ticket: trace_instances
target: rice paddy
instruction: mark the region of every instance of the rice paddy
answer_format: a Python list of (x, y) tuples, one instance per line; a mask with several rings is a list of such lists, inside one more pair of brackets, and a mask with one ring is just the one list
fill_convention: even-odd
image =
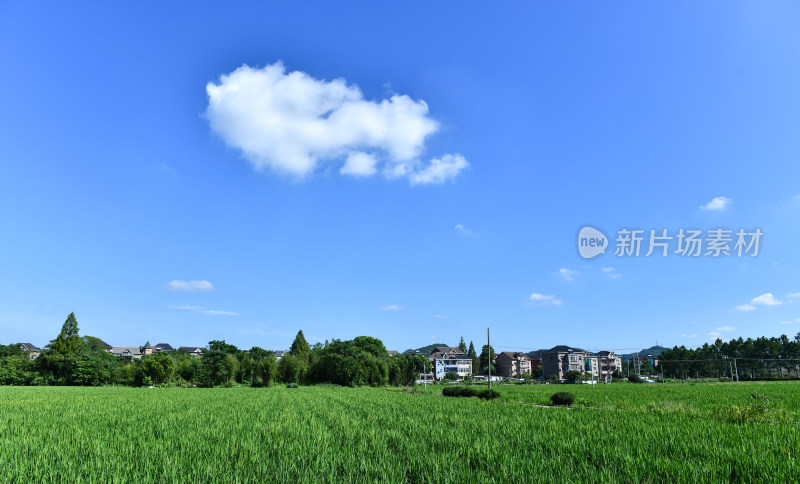
[[(500, 386), (501, 399), (443, 398), (440, 385), (412, 392), (391, 388), (343, 388), (331, 386), (203, 389), (159, 388), (0, 387), (0, 482), (437, 482), (665, 482), (732, 481), (755, 482), (800, 482), (800, 384), (794, 382), (638, 385), (623, 383), (603, 386), (573, 385)], [(563, 390), (573, 392), (577, 397), (572, 409), (547, 407), (551, 394)]]

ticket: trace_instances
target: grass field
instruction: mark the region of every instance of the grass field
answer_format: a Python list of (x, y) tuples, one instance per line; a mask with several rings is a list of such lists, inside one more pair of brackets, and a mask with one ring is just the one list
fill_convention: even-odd
[[(499, 388), (503, 398), (492, 401), (443, 397), (439, 386), (415, 394), (397, 389), (335, 387), (195, 389), (0, 387), (0, 482), (436, 482), (668, 482), (800, 482), (800, 384), (792, 382), (769, 383), (633, 385), (511, 386)], [(578, 398), (573, 408), (543, 408), (551, 394), (559, 390), (573, 391)]]

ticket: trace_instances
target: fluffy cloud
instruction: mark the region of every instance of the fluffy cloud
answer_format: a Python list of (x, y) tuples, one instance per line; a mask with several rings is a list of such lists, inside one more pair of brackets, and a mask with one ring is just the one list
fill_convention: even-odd
[(389, 305), (380, 307), (380, 310), (385, 311), (400, 311), (404, 309), (404, 308), (397, 305), (391, 304), (393, 305)]
[[(734, 309), (741, 311), (753, 311), (757, 309), (757, 306), (773, 306), (782, 304), (782, 301), (777, 299), (770, 293), (765, 293), (765, 294), (752, 298), (748, 304), (739, 305)], [(786, 296), (791, 298), (791, 294)]]
[(197, 292), (200, 291), (211, 291), (215, 288), (209, 281), (201, 280), (192, 280), (188, 281), (174, 280), (166, 284), (167, 289), (179, 291)]
[(559, 299), (552, 295), (545, 295), (537, 293), (533, 293), (529, 296), (529, 300), (535, 303), (547, 305), (547, 304), (559, 306), (563, 305), (563, 301)]
[(321, 80), (299, 71), (287, 72), (282, 63), (278, 62), (260, 69), (244, 65), (229, 74), (221, 76), (218, 83), (209, 82), (206, 87), (209, 100), (206, 115), (212, 129), (229, 145), (240, 150), (245, 158), (258, 170), (267, 168), (301, 178), (309, 175), (322, 163), (346, 158), (340, 174), (363, 177), (377, 173), (379, 164), (387, 177), (407, 177), (412, 184), (441, 183), (458, 175), (468, 164), (462, 155), (446, 154), (425, 164), (418, 159), (424, 151), (426, 139), (439, 130), (439, 123), (430, 117), (428, 106), (424, 101), (397, 94), (379, 101), (366, 100), (358, 86), (347, 84), (344, 79)]
[(579, 275), (578, 274), (578, 271), (570, 270), (566, 268), (560, 268), (558, 272), (556, 273), (565, 281), (570, 282), (574, 280), (575, 276)]
[(701, 206), (700, 209), (705, 210), (716, 211), (720, 211), (726, 209), (728, 205), (733, 201), (728, 198), (723, 196), (719, 196), (714, 198), (706, 204)]
[(763, 305), (768, 306), (779, 305), (783, 303), (778, 300), (770, 293), (765, 293), (765, 294), (755, 297), (751, 299), (750, 304), (757, 305)]

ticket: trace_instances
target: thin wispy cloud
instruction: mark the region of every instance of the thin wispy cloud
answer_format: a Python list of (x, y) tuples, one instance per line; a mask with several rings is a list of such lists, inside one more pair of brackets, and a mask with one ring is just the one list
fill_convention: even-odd
[(449, 317), (449, 315), (436, 314), (435, 316), (434, 314), (434, 318), (439, 319), (448, 319)]
[(613, 267), (602, 267), (601, 270), (604, 274), (605, 273), (608, 278), (613, 280), (618, 279), (623, 276)]
[(565, 268), (560, 268), (557, 273), (562, 280), (569, 282), (574, 281), (575, 277), (580, 273), (578, 271), (572, 270)]
[(458, 233), (462, 235), (466, 235), (469, 236), (474, 235), (472, 230), (468, 229), (464, 225), (459, 223), (454, 226), (454, 230)]
[(180, 304), (178, 305), (169, 305), (168, 307), (171, 309), (192, 310), (201, 310), (202, 306), (191, 305), (185, 304)]
[(404, 308), (398, 305), (393, 304), (391, 305), (381, 306), (379, 309), (383, 311), (400, 311), (404, 310)]
[(559, 306), (563, 305), (563, 301), (555, 296), (553, 295), (546, 295), (538, 293), (532, 293), (529, 297), (529, 301), (534, 304), (548, 305), (552, 305)]
[(240, 316), (241, 314), (237, 312), (226, 311), (216, 310), (205, 310), (205, 309), (201, 311), (206, 314), (215, 315)]
[(229, 311), (216, 310), (210, 309), (206, 309), (202, 306), (183, 304), (176, 305), (169, 305), (168, 307), (171, 309), (186, 310), (199, 312), (204, 314), (215, 315), (233, 316), (237, 316), (241, 315), (241, 313)]
[(721, 211), (726, 209), (732, 202), (732, 200), (728, 198), (723, 196), (719, 196), (714, 198), (707, 203), (699, 207), (701, 210), (716, 211)]
[(800, 298), (800, 292), (796, 292), (794, 293), (787, 293), (785, 297), (789, 299), (793, 299)]
[(681, 334), (681, 337), (684, 338), (691, 339), (700, 337), (700, 335), (698, 334)]
[(751, 304), (742, 304), (744, 305), (739, 305), (735, 307), (736, 310), (741, 311), (752, 311), (757, 310), (755, 306)]
[(729, 326), (720, 326), (722, 327), (718, 327), (711, 331), (709, 331), (708, 336), (714, 338), (720, 338), (724, 332), (729, 332), (734, 331), (737, 329), (735, 327)]
[(798, 318), (798, 319), (794, 321), (790, 320), (780, 321), (780, 324), (785, 325), (790, 325), (796, 323), (796, 322), (800, 322), (800, 318)]
[(192, 280), (188, 281), (174, 280), (166, 284), (166, 288), (170, 290), (191, 292), (208, 291), (214, 290), (214, 286), (211, 282), (204, 280)]
[(442, 154), (426, 162), (421, 159), (428, 138), (440, 130), (440, 124), (430, 116), (427, 102), (399, 94), (375, 101), (366, 99), (358, 86), (349, 83), (344, 79), (323, 80), (300, 71), (287, 72), (281, 61), (261, 68), (244, 65), (206, 85), (208, 104), (205, 115), (213, 131), (230, 146), (239, 150), (256, 170), (268, 169), (300, 179), (312, 175), (321, 165), (340, 164), (339, 174), (357, 177), (370, 177), (380, 172), (388, 178), (406, 177), (410, 184), (441, 184), (456, 177), (470, 165), (461, 154)]

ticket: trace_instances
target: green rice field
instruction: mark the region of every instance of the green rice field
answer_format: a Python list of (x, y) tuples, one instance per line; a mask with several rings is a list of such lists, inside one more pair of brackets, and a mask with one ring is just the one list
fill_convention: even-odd
[[(348, 388), (317, 386), (294, 388), (156, 388), (0, 387), (0, 482), (433, 482), (440, 484), (455, 482), (800, 482), (800, 382), (760, 383), (637, 384), (499, 386), (501, 398), (492, 401), (441, 396), (441, 385), (411, 391), (393, 388)], [(571, 408), (548, 407), (550, 394), (564, 390), (575, 393), (577, 403)]]

